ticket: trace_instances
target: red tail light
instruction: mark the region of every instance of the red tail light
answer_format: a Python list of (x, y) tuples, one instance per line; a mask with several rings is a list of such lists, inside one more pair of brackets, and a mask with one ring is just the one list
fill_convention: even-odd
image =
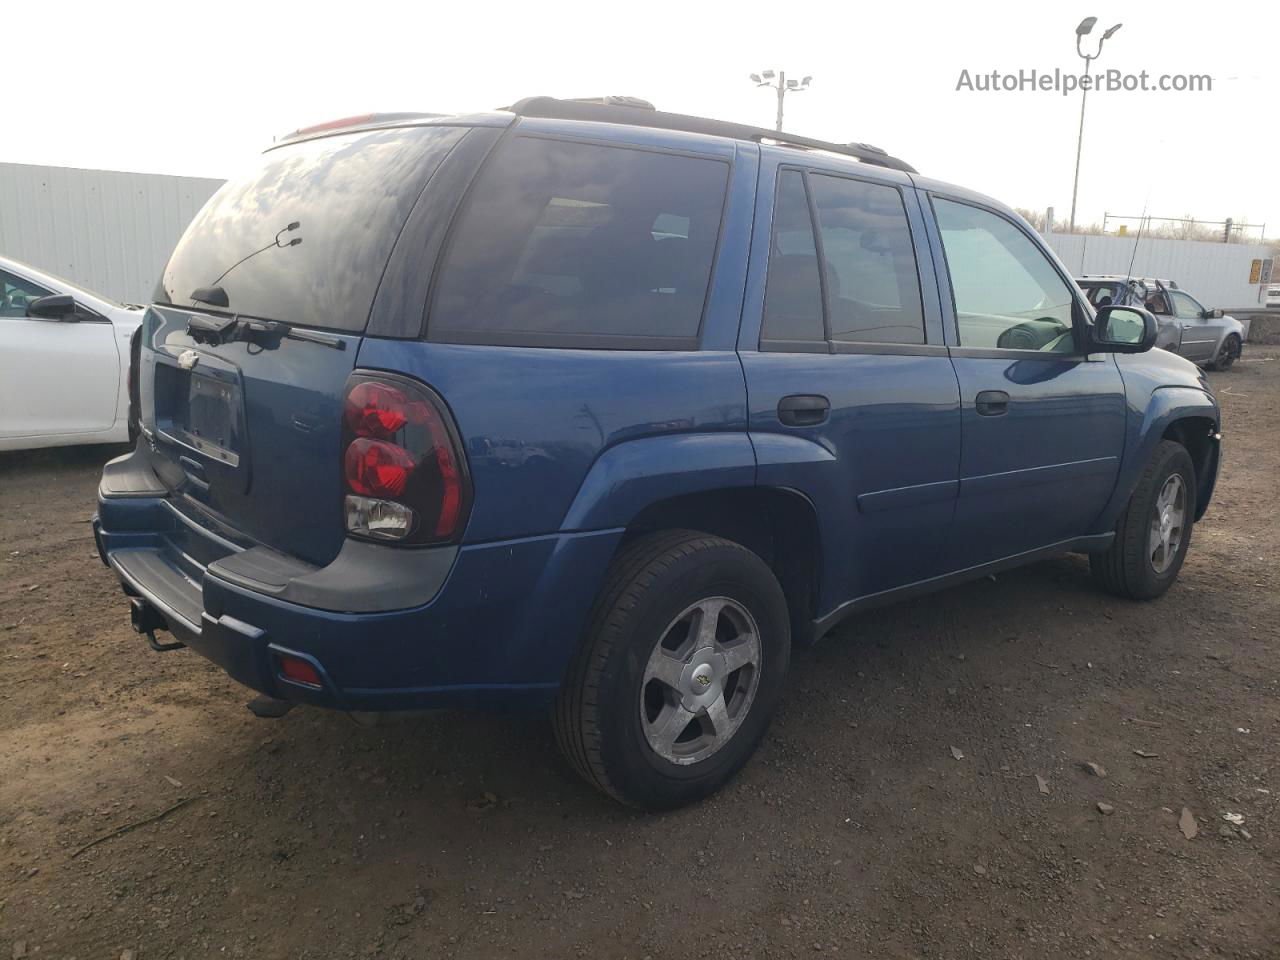
[(348, 382), (343, 418), (343, 450), (342, 469), (347, 493), (344, 510), (348, 532), (358, 537), (411, 544), (442, 542), (456, 539), (462, 531), (470, 501), (470, 482), (452, 421), (441, 399), (424, 385), (406, 378), (381, 374), (354, 374)]
[(345, 475), (348, 486), (355, 493), (368, 496), (394, 498), (402, 495), (415, 465), (410, 454), (402, 448), (386, 441), (360, 437), (348, 446), (345, 457)]
[(390, 439), (408, 422), (423, 423), (431, 414), (421, 402), (411, 401), (400, 389), (375, 381), (363, 381), (351, 388), (347, 397), (345, 417), (347, 428), (356, 436)]

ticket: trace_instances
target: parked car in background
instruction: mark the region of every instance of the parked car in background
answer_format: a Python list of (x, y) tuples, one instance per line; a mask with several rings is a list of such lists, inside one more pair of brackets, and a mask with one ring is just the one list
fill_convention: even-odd
[(1078, 278), (1077, 282), (1095, 308), (1107, 304), (1143, 306), (1155, 316), (1159, 327), (1157, 346), (1183, 356), (1197, 364), (1213, 370), (1227, 371), (1241, 355), (1244, 343), (1248, 340), (1248, 328), (1244, 323), (1218, 309), (1207, 309), (1198, 300), (1169, 280), (1102, 275), (1088, 275)]
[(924, 177), (883, 151), (623, 105), (531, 98), (501, 112), (450, 118), (368, 119), (301, 132), (270, 148), (253, 171), (225, 185), (194, 220), (172, 254), (145, 320), (141, 351), (141, 436), (134, 452), (106, 465), (99, 491), (96, 543), (128, 593), (134, 626), (158, 650), (188, 645), (261, 694), (254, 709), (275, 716), (296, 702), (349, 711), (390, 711), (458, 705), (550, 706), (561, 750), (590, 784), (643, 808), (674, 808), (717, 790), (754, 752), (782, 695), (792, 643), (808, 644), (860, 610), (1072, 550), (1089, 554), (1097, 583), (1126, 598), (1155, 599), (1173, 584), (1213, 490), (1219, 458), (1219, 408), (1199, 369), (1154, 345), (1157, 321), (1139, 305), (1093, 308), (1028, 223), (996, 200)]
[(140, 328), (143, 308), (121, 304), (20, 262), (0, 257), (0, 451), (88, 443), (122, 442), (130, 439), (129, 369), (133, 334)]

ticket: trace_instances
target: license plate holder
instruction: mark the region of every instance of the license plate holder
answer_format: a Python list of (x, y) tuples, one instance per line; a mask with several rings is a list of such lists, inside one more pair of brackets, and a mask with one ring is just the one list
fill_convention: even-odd
[(211, 376), (192, 370), (189, 377), (185, 439), (188, 444), (207, 457), (231, 467), (239, 466), (238, 438), (240, 385), (229, 378), (215, 374)]

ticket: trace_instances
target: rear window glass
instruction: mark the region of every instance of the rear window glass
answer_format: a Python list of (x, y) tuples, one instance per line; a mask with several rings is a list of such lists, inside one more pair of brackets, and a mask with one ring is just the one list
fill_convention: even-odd
[(1122, 285), (1118, 283), (1080, 283), (1079, 285), (1089, 301), (1095, 308), (1112, 304), (1117, 304), (1123, 302)]
[(397, 236), (424, 184), (465, 130), (457, 127), (424, 126), (331, 136), (303, 142), (267, 152), (257, 169), (224, 185), (197, 215), (172, 254), (154, 298), (161, 303), (208, 308), (191, 300), (196, 288), (220, 286), (228, 296), (225, 311), (302, 325), (357, 331), (364, 329), (378, 283)]
[(618, 147), (519, 136), (501, 147), (480, 176), (446, 253), (428, 323), (429, 338), (440, 341), (540, 346), (666, 347), (689, 345), (698, 334), (718, 237), (729, 169), (726, 162)]

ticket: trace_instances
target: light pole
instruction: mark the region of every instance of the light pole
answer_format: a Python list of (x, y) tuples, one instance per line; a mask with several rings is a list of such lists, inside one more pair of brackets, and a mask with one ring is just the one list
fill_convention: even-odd
[[(1091, 55), (1084, 53), (1081, 47), (1082, 38), (1091, 32), (1097, 21), (1097, 17), (1087, 17), (1076, 27), (1076, 48), (1078, 56), (1085, 60), (1085, 77), (1089, 77), (1089, 71), (1092, 60), (1098, 58), (1102, 51), (1103, 44), (1121, 28), (1122, 24), (1118, 23), (1106, 30), (1100, 39), (1097, 51)], [(1074, 231), (1075, 224), (1079, 173), (1085, 112), (1087, 100), (1088, 85), (1087, 79), (1083, 87), (1075, 171), (1073, 182), (1073, 191), (1070, 218), (1070, 229)]]
[(776, 90), (777, 102), (777, 109), (775, 130), (781, 132), (783, 122), (784, 98), (788, 92), (800, 92), (808, 89), (812, 79), (809, 75), (799, 81), (786, 79), (785, 71), (780, 71), (775, 75), (774, 70), (765, 70), (758, 74), (752, 73), (749, 79), (759, 87), (769, 87)]

